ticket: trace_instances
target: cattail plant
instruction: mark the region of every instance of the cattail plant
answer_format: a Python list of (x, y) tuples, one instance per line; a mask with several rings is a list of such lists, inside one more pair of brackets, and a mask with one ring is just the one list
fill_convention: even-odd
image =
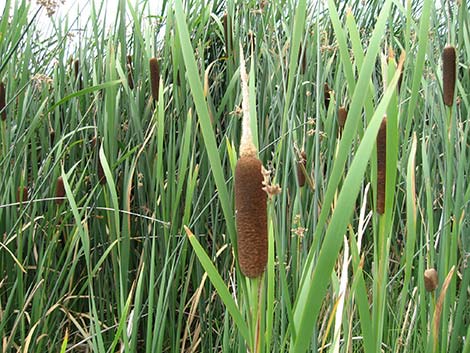
[(377, 213), (383, 215), (385, 210), (385, 198), (386, 176), (386, 131), (387, 119), (384, 115), (377, 137), (377, 207)]
[(324, 102), (326, 110), (328, 110), (329, 105), (330, 101), (330, 89), (328, 83), (325, 83), (324, 86)]
[(64, 182), (62, 176), (59, 176), (56, 182), (55, 201), (55, 202), (57, 205), (61, 205), (63, 203), (65, 194)]
[(240, 157), (236, 164), (235, 177), (235, 197), (238, 257), (239, 265), (242, 273), (247, 277), (254, 278), (261, 276), (263, 274), (267, 261), (268, 248), (267, 231), (267, 195), (263, 188), (264, 177), (262, 171), (262, 164), (257, 155), (257, 150), (254, 144), (250, 124), (249, 99), (247, 82), (248, 80), (242, 48), (240, 44), (240, 69), (243, 98), (242, 103), (243, 113), (242, 134), (240, 146)]
[(17, 202), (23, 203), (21, 202), (27, 202), (29, 199), (29, 195), (28, 188), (25, 186), (21, 187), (21, 186), (17, 188), (17, 194), (16, 196)]
[(224, 35), (226, 50), (226, 55), (229, 56), (230, 50), (231, 44), (232, 46), (232, 34), (231, 25), (228, 20), (228, 14), (226, 13), (224, 13), (222, 20), (224, 31)]
[(452, 106), (454, 98), (455, 85), (456, 81), (456, 54), (455, 47), (451, 46), (446, 46), (443, 50), (442, 54), (443, 70), (443, 99), (446, 106)]
[(159, 88), (160, 74), (159, 63), (157, 58), (154, 57), (149, 60), (150, 76), (151, 90), (153, 99), (157, 102), (158, 100)]
[(133, 72), (132, 65), (132, 57), (133, 56), (129, 55), (127, 57), (127, 73), (128, 85), (131, 90), (135, 89), (134, 88)]
[(6, 112), (6, 92), (4, 83), (0, 81), (0, 108), (1, 114), (0, 116), (1, 120), (5, 121), (7, 117)]
[(437, 271), (433, 268), (429, 268), (431, 269), (426, 269), (424, 273), (424, 283), (426, 291), (431, 292), (432, 292), (437, 288), (438, 284), (438, 276)]
[(338, 110), (338, 118), (339, 134), (341, 134), (344, 128), (346, 121), (348, 112), (346, 108), (343, 106), (341, 106)]
[(300, 67), (300, 72), (301, 74), (305, 74), (307, 63), (306, 57), (306, 53), (302, 45), (302, 43), (300, 43), (298, 55), (298, 63)]
[(299, 160), (297, 163), (297, 176), (299, 187), (303, 187), (305, 185), (306, 177), (305, 173), (307, 157), (305, 151), (301, 151)]
[(77, 59), (73, 62), (75, 78), (75, 82), (78, 82), (78, 87), (80, 91), (83, 87), (82, 76), (80, 70), (80, 63), (79, 59)]

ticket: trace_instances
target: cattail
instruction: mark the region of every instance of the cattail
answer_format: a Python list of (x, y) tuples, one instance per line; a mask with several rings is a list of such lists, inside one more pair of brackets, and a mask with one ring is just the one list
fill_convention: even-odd
[(80, 63), (79, 59), (76, 59), (73, 64), (74, 66), (75, 79), (76, 83), (78, 80), (78, 87), (80, 91), (83, 87), (82, 76), (80, 72)]
[(438, 284), (438, 276), (437, 271), (433, 268), (429, 268), (431, 269), (426, 269), (424, 273), (424, 283), (426, 291), (431, 292), (432, 292), (437, 288)]
[(306, 177), (304, 171), (306, 167), (306, 160), (307, 158), (305, 150), (300, 153), (300, 159), (297, 163), (297, 176), (299, 187), (303, 187), (305, 185)]
[(6, 112), (6, 92), (4, 83), (0, 81), (0, 108), (1, 114), (0, 116), (1, 120), (5, 121), (7, 117)]
[(129, 55), (127, 57), (127, 71), (128, 77), (127, 75), (128, 81), (128, 85), (131, 90), (135, 89), (134, 88), (133, 72), (132, 67), (132, 57), (133, 56)]
[(341, 106), (338, 111), (338, 117), (339, 133), (341, 134), (344, 128), (346, 121), (348, 112), (346, 108), (343, 106)]
[(97, 172), (100, 185), (101, 184), (106, 184), (106, 179), (105, 175), (101, 162), (98, 157), (97, 166)]
[(242, 102), (243, 116), (242, 136), (240, 146), (240, 157), (236, 164), (235, 175), (235, 199), (237, 234), (238, 256), (239, 265), (242, 273), (247, 277), (254, 278), (261, 276), (263, 274), (267, 261), (268, 246), (267, 233), (267, 195), (263, 188), (264, 177), (262, 171), (262, 163), (257, 157), (257, 150), (253, 143), (252, 135), (250, 125), (250, 118), (247, 81), (248, 81), (242, 49), (240, 44), (240, 71), (241, 77), (243, 98)]
[(232, 41), (232, 33), (231, 26), (228, 22), (228, 15), (226, 12), (223, 16), (222, 20), (224, 31), (224, 37), (225, 41), (226, 51), (227, 56), (229, 56), (230, 50), (231, 45), (233, 44)]
[(386, 175), (386, 131), (387, 119), (384, 115), (377, 137), (377, 212), (382, 215), (385, 209), (385, 197)]
[(327, 83), (325, 83), (324, 86), (324, 102), (326, 109), (327, 111), (329, 106), (330, 100), (330, 89)]
[(64, 182), (62, 177), (60, 176), (59, 176), (56, 182), (55, 202), (57, 205), (61, 205), (63, 203), (65, 194)]
[(446, 46), (443, 50), (442, 54), (443, 70), (443, 97), (445, 105), (452, 106), (454, 98), (454, 94), (456, 79), (456, 54), (455, 47), (451, 46)]
[(55, 138), (55, 130), (51, 127), (49, 130), (49, 138), (51, 146), (55, 145), (54, 144)]
[(18, 187), (17, 192), (17, 202), (23, 203), (21, 202), (27, 202), (29, 198), (28, 190), (29, 189), (25, 186), (21, 187)]
[(151, 89), (153, 100), (158, 101), (159, 88), (160, 74), (158, 59), (156, 58), (152, 58), (149, 60), (150, 74)]
[(304, 51), (303, 48), (302, 43), (300, 43), (298, 55), (298, 63), (300, 67), (300, 72), (301, 74), (305, 74), (307, 64), (306, 57), (305, 49)]

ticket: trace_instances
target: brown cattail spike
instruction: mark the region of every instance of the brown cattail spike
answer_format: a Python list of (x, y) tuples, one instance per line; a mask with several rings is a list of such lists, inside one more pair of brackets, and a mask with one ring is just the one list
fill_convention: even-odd
[(78, 87), (80, 91), (83, 87), (82, 77), (80, 71), (80, 63), (79, 59), (76, 59), (73, 64), (74, 65), (75, 81), (76, 83), (78, 80)]
[(385, 115), (381, 124), (377, 137), (377, 207), (377, 212), (382, 215), (385, 210), (385, 198), (386, 176), (386, 131), (387, 119)]
[(298, 63), (300, 67), (300, 72), (301, 74), (305, 74), (307, 63), (306, 58), (306, 54), (304, 49), (302, 45), (302, 43), (300, 43), (298, 55)]
[(303, 187), (305, 185), (306, 177), (305, 172), (304, 172), (306, 168), (306, 161), (307, 157), (305, 151), (302, 151), (300, 154), (300, 158), (298, 162), (297, 163), (297, 176), (299, 187)]
[(232, 32), (227, 13), (226, 12), (223, 16), (222, 21), (224, 29), (224, 35), (226, 51), (226, 55), (229, 56), (230, 50), (231, 45), (232, 47)]
[(238, 258), (240, 268), (242, 273), (247, 277), (254, 278), (261, 276), (263, 274), (267, 261), (268, 246), (267, 233), (267, 195), (263, 188), (264, 177), (262, 171), (262, 163), (257, 157), (257, 150), (253, 143), (253, 139), (250, 124), (250, 116), (248, 86), (248, 77), (246, 70), (242, 47), (240, 46), (240, 71), (242, 91), (242, 103), (243, 117), (242, 136), (240, 146), (240, 157), (237, 163), (235, 171), (235, 199), (237, 232)]
[(328, 110), (329, 105), (330, 101), (330, 89), (327, 83), (325, 83), (324, 86), (324, 102), (326, 110)]
[(134, 88), (133, 72), (132, 65), (132, 57), (133, 56), (129, 55), (127, 57), (127, 67), (128, 81), (128, 85), (131, 90), (135, 89)]
[(338, 111), (338, 117), (339, 133), (341, 134), (344, 128), (346, 121), (348, 112), (346, 108), (343, 106), (341, 106)]
[(57, 205), (61, 205), (63, 203), (64, 199), (63, 199), (65, 195), (65, 191), (63, 179), (61, 176), (59, 176), (56, 182), (56, 189), (55, 198), (56, 196), (55, 202)]
[(3, 82), (0, 82), (0, 116), (1, 120), (5, 121), (7, 117), (6, 112), (6, 93), (5, 86)]
[(257, 157), (241, 157), (237, 163), (235, 173), (235, 197), (238, 255), (239, 265), (242, 272), (245, 276), (252, 278), (261, 276), (264, 271), (266, 265), (268, 248), (267, 237), (267, 195), (263, 188), (262, 163)]
[(451, 46), (446, 46), (443, 50), (442, 54), (443, 70), (443, 97), (445, 105), (452, 106), (454, 99), (454, 95), (456, 79), (456, 54), (455, 47)]
[(159, 88), (160, 78), (160, 73), (158, 59), (156, 58), (151, 58), (149, 61), (150, 75), (150, 79), (152, 96), (155, 101), (158, 101)]
[(98, 158), (97, 167), (97, 172), (100, 185), (101, 184), (106, 184), (106, 179), (104, 171), (100, 160)]
[(24, 187), (18, 187), (17, 192), (17, 202), (23, 203), (21, 202), (26, 202), (29, 200), (29, 196), (28, 189), (25, 185)]
[(424, 273), (424, 283), (426, 291), (431, 292), (432, 292), (437, 288), (438, 284), (438, 276), (437, 271), (433, 268), (429, 268), (431, 269), (426, 269)]

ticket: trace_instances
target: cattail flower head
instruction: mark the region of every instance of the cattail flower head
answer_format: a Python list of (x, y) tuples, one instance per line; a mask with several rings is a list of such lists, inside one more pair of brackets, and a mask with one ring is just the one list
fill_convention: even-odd
[(159, 88), (160, 78), (160, 72), (158, 59), (154, 57), (149, 60), (150, 75), (150, 79), (152, 96), (155, 101), (158, 101)]
[(242, 88), (242, 100), (243, 118), (242, 135), (240, 147), (240, 157), (236, 164), (235, 175), (235, 199), (238, 253), (238, 260), (241, 271), (246, 277), (255, 278), (263, 274), (267, 261), (268, 246), (267, 233), (267, 195), (263, 188), (264, 175), (261, 161), (258, 159), (256, 147), (254, 146), (250, 124), (250, 118), (248, 94), (248, 79), (245, 67), (245, 63), (241, 46), (240, 47), (240, 69)]
[(431, 269), (426, 269), (424, 272), (424, 283), (426, 291), (431, 292), (432, 292), (437, 288), (438, 284), (438, 276), (437, 271), (433, 268), (429, 268)]
[(300, 43), (298, 55), (298, 63), (300, 67), (300, 72), (301, 74), (305, 74), (307, 63), (306, 57), (306, 53), (302, 45), (302, 43)]
[(56, 189), (55, 198), (56, 196), (55, 202), (57, 205), (61, 205), (63, 203), (65, 194), (64, 182), (62, 176), (59, 176), (56, 182)]
[(23, 203), (21, 202), (27, 202), (29, 199), (29, 195), (28, 188), (25, 186), (21, 187), (18, 187), (17, 192), (17, 202)]
[(305, 185), (306, 177), (304, 171), (306, 168), (306, 162), (307, 158), (305, 150), (300, 153), (300, 158), (298, 162), (297, 163), (297, 176), (299, 187), (303, 187)]
[(382, 121), (377, 137), (377, 207), (377, 213), (383, 215), (385, 210), (385, 198), (386, 176), (386, 130), (387, 120), (386, 115)]
[(0, 116), (1, 120), (5, 121), (7, 117), (6, 112), (6, 92), (4, 83), (0, 81), (0, 109), (1, 113)]
[(443, 97), (445, 105), (452, 106), (454, 98), (455, 85), (456, 81), (456, 54), (455, 47), (451, 46), (446, 46), (443, 50), (442, 54), (443, 70)]
[(341, 134), (344, 128), (346, 121), (348, 112), (346, 108), (343, 106), (341, 106), (338, 110), (338, 117), (339, 133)]
[(328, 110), (329, 105), (330, 101), (330, 89), (327, 83), (325, 83), (324, 86), (324, 102), (326, 110)]
[(132, 64), (132, 57), (133, 56), (129, 55), (127, 57), (127, 63), (128, 85), (131, 90), (134, 89), (133, 71)]

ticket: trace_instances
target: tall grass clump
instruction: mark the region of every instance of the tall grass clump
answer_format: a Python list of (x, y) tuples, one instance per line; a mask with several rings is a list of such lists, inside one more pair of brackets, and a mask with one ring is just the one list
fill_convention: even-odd
[(428, 0), (398, 1), (314, 1), (308, 0), (264, 1), (100, 1), (76, 2), (65, 19), (65, 6), (45, 1), (7, 0), (0, 16), (0, 165), (0, 343), (2, 353), (23, 352), (203, 352), (298, 353), (395, 352), (470, 353), (470, 270), (470, 185), (470, 133), (469, 10), (465, 1), (435, 2)]

